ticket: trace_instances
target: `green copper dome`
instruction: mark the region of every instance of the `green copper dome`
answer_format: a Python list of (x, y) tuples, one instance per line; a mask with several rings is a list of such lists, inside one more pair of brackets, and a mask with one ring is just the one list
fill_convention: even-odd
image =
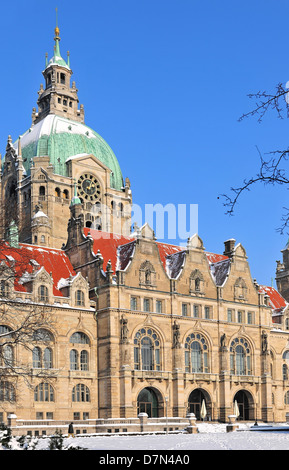
[[(21, 136), (21, 144), (23, 165), (28, 176), (30, 172), (31, 161), (34, 156), (48, 156), (56, 174), (68, 176), (68, 170), (66, 162), (73, 157), (85, 154), (92, 154), (112, 171), (110, 179), (111, 187), (120, 191), (123, 186), (123, 179), (120, 167), (116, 157), (112, 150), (102, 137), (86, 125), (54, 114), (50, 114), (32, 127)], [(18, 141), (13, 145), (17, 150)]]

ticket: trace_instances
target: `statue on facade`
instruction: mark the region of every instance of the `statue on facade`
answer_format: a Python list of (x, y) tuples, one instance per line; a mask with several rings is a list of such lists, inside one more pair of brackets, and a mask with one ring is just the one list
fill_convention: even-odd
[(226, 348), (226, 335), (227, 334), (223, 333), (220, 339), (220, 347), (222, 350)]
[(262, 353), (265, 354), (268, 352), (268, 336), (264, 330), (262, 332), (262, 337), (261, 335), (262, 340), (261, 345)]
[(128, 327), (127, 325), (128, 321), (124, 316), (123, 314), (120, 321), (121, 325), (120, 338), (122, 343), (123, 343), (127, 342), (128, 338), (128, 331), (129, 333)]
[(179, 324), (175, 321), (173, 325), (173, 348), (180, 348), (180, 328)]

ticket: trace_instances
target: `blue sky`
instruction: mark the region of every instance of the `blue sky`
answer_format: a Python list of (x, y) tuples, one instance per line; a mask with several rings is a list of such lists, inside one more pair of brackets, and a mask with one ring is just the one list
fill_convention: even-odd
[(223, 241), (233, 237), (245, 247), (250, 263), (252, 277), (262, 284), (270, 285), (275, 275), (276, 260), (281, 258), (280, 250), (286, 245), (289, 236), (277, 233), (284, 206), (289, 206), (287, 188), (256, 187), (241, 199), (233, 217), (227, 216), (219, 196), (258, 170), (259, 158), (256, 146), (264, 153), (289, 146), (289, 119), (279, 120), (273, 112), (268, 113), (260, 125), (254, 117), (238, 123), (239, 116), (254, 106), (246, 94), (264, 90), (272, 91), (277, 83), (289, 81), (288, 25), (289, 1), (279, 0), (248, 1), (146, 0), (85, 0), (81, 2), (60, 0), (54, 5), (49, 2), (11, 0), (1, 4), (1, 19), (0, 38), (2, 46), (0, 84), (1, 107), (0, 146), (3, 155), (9, 133), (14, 140), (30, 127), (32, 108), (35, 104), (45, 62), (45, 53), (52, 57), (56, 5), (58, 9), (62, 56), (69, 51), (80, 102), (84, 104), (85, 122), (107, 141), (117, 156), (124, 176), (130, 177), (134, 202), (138, 204), (198, 204), (198, 229), (206, 250), (223, 253)]

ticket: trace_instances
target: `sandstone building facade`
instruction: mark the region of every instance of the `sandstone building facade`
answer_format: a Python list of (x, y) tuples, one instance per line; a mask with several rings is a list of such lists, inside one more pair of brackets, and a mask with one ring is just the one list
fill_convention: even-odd
[(5, 317), (5, 312), (39, 308), (51, 313), (51, 326), (35, 335), (29, 349), (8, 347), (7, 342), (5, 355), (16, 363), (25, 363), (29, 369), (29, 387), (23, 377), (16, 374), (5, 375), (5, 361), (1, 363), (0, 388), (0, 418), (5, 421), (9, 413), (14, 413), (21, 420), (84, 420), (102, 418), (133, 418), (143, 411), (152, 417), (183, 417), (192, 411), (199, 420), (202, 403), (206, 405), (206, 419), (227, 421), (237, 401), (241, 420), (284, 421), (289, 420), (289, 335), (288, 292), (284, 282), (287, 266), (278, 264), (277, 283), (280, 293), (272, 287), (259, 285), (251, 276), (245, 248), (231, 239), (225, 241), (223, 254), (209, 253), (204, 249), (203, 242), (197, 234), (192, 234), (185, 248), (156, 241), (152, 228), (146, 225), (131, 232), (130, 220), (132, 200), (129, 178), (124, 180), (116, 157), (106, 142), (84, 123), (84, 107), (78, 105), (77, 89), (71, 78), (70, 60), (61, 58), (59, 29), (55, 28), (55, 54), (45, 65), (43, 73), (45, 83), (38, 92), (38, 110), (33, 107), (31, 128), (15, 141), (9, 136), (2, 166), (1, 189), (2, 244), (0, 265), (14, 274), (1, 282), (1, 308), (0, 343), (16, 329), (11, 315)]

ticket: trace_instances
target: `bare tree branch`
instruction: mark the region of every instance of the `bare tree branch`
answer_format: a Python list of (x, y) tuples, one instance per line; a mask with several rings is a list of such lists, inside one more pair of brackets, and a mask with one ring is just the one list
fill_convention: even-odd
[[(258, 148), (260, 163), (259, 171), (255, 175), (245, 179), (239, 187), (230, 187), (231, 194), (220, 194), (224, 200), (223, 204), (226, 209), (226, 214), (233, 216), (237, 204), (243, 193), (250, 190), (254, 185), (261, 183), (265, 185), (284, 185), (289, 187), (288, 163), (289, 149), (272, 151), (266, 154), (267, 158), (264, 158)], [(242, 115), (239, 119), (239, 122), (249, 117), (257, 116), (260, 123), (269, 109), (276, 111), (278, 119), (283, 119), (284, 113), (289, 119), (289, 81), (285, 84), (279, 83), (276, 87), (275, 93), (259, 92), (248, 95), (250, 99), (256, 99), (255, 107), (250, 111)], [(289, 227), (289, 209), (283, 208), (285, 211), (281, 219), (282, 225), (276, 230), (283, 234)]]

